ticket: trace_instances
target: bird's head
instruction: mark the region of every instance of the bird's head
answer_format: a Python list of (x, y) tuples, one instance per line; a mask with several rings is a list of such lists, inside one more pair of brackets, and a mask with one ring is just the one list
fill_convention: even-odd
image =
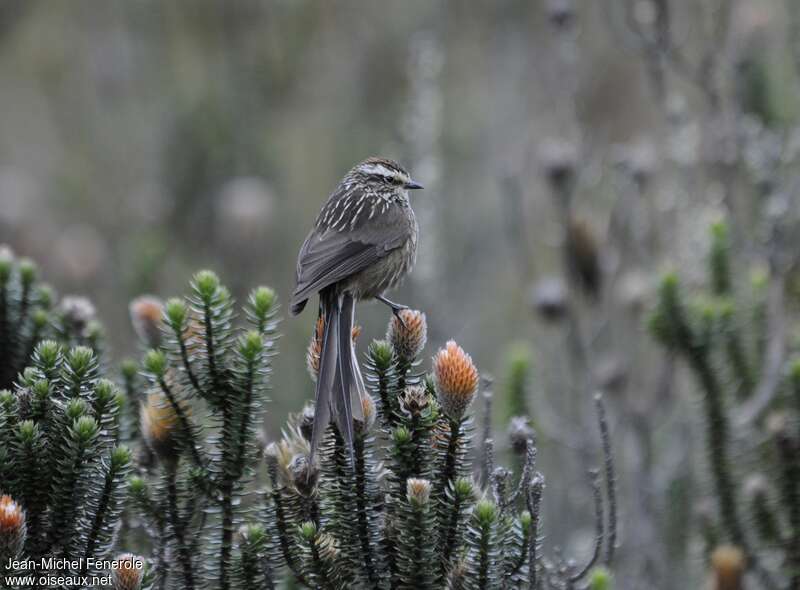
[(371, 157), (358, 164), (349, 172), (348, 176), (357, 181), (373, 188), (378, 192), (415, 190), (424, 188), (420, 184), (413, 180), (408, 172), (398, 163), (390, 159), (375, 157)]

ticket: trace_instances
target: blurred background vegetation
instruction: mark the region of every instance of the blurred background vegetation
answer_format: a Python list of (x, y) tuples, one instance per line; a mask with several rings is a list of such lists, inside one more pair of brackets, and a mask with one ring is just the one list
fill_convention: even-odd
[[(593, 533), (591, 497), (584, 469), (599, 459), (589, 390), (606, 390), (619, 463), (622, 523), (619, 577), (622, 588), (675, 587), (701, 577), (705, 561), (691, 545), (687, 528), (709, 488), (691, 469), (700, 459), (696, 389), (643, 329), (661, 271), (672, 265), (691, 286), (704, 278), (710, 223), (727, 217), (743, 283), (753, 271), (767, 277), (775, 219), (786, 225), (797, 218), (796, 125), (800, 39), (791, 1), (717, 2), (518, 0), (479, 2), (412, 0), (397, 2), (299, 0), (158, 2), (1, 0), (0, 13), (0, 241), (38, 261), (58, 292), (88, 295), (105, 323), (113, 362), (138, 353), (126, 303), (140, 294), (179, 294), (197, 268), (213, 267), (241, 299), (256, 283), (272, 285), (285, 303), (293, 286), (295, 255), (325, 198), (350, 166), (371, 154), (397, 158), (427, 189), (412, 196), (422, 232), (418, 266), (394, 299), (425, 311), (430, 321), (429, 350), (454, 337), (494, 379), (496, 423), (501, 429), (511, 416), (530, 412), (540, 443), (551, 541), (589, 552)], [(304, 351), (315, 317), (311, 311), (282, 323), (266, 437), (273, 439), (286, 416), (313, 394), (306, 377)], [(384, 332), (386, 310), (372, 303), (359, 308), (363, 347)], [(795, 260), (781, 261), (790, 310), (796, 303)], [(797, 242), (796, 224), (780, 226), (784, 251)]]

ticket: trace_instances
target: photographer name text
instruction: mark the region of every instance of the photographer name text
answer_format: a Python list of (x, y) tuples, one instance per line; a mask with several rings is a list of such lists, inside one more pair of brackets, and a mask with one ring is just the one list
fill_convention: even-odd
[(110, 560), (96, 559), (91, 557), (87, 558), (69, 559), (49, 557), (44, 557), (37, 560), (28, 559), (22, 560), (8, 560), (5, 565), (6, 571), (75, 571), (98, 570), (137, 569), (143, 569), (144, 561), (140, 559), (120, 560)]

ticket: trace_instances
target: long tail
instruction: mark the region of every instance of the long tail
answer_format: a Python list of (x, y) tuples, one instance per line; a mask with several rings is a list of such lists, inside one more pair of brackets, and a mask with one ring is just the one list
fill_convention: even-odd
[(345, 293), (337, 297), (330, 293), (321, 293), (321, 309), (324, 319), (324, 326), (318, 378), (316, 388), (315, 417), (312, 432), (310, 460), (312, 461), (332, 417), (346, 443), (351, 462), (354, 458), (353, 443), (354, 436), (353, 427), (353, 419), (364, 420), (361, 399), (367, 394), (357, 360), (352, 340), (355, 300), (350, 294)]

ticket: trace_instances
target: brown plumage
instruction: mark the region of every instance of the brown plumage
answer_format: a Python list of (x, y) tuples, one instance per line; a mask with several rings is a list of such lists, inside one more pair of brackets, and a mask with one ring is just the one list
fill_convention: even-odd
[(355, 301), (376, 298), (391, 306), (395, 314), (405, 308), (386, 300), (382, 293), (398, 284), (411, 269), (416, 253), (418, 226), (409, 202), (408, 190), (421, 188), (398, 163), (384, 158), (368, 158), (349, 171), (325, 203), (312, 230), (301, 247), (296, 268), (296, 285), (291, 301), (291, 311), (294, 316), (302, 311), (310, 297), (318, 292), (320, 300), (320, 315), (323, 320), (316, 386), (315, 418), (311, 443), (312, 457), (332, 416), (352, 453), (353, 419), (362, 419), (362, 397), (367, 395), (351, 340)]

